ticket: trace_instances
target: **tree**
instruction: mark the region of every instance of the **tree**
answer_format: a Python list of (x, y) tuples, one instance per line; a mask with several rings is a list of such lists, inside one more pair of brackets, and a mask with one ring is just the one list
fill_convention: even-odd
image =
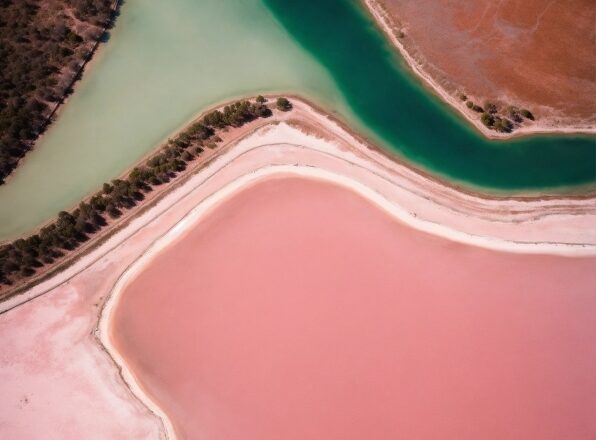
[(0, 0), (0, 185), (18, 164), (20, 159), (31, 149), (33, 143), (49, 124), (48, 115), (49, 105), (58, 102), (72, 89), (72, 83), (78, 79), (78, 68), (87, 56), (84, 49), (99, 38), (103, 31), (97, 27), (97, 20), (102, 26), (110, 19), (113, 0), (68, 0), (43, 2), (39, 0)]
[(522, 109), (520, 112), (522, 115), (523, 116), (528, 119), (533, 120), (535, 119), (533, 114), (528, 110), (526, 109)]
[(521, 116), (518, 108), (514, 106), (509, 106), (506, 113), (514, 122), (520, 123), (522, 122), (522, 118)]
[[(194, 159), (194, 155), (202, 154), (205, 148), (217, 148), (217, 143), (222, 141), (214, 129), (233, 124), (239, 126), (260, 117), (268, 117), (271, 113), (270, 109), (262, 103), (243, 100), (226, 106), (223, 112), (216, 110), (206, 115), (202, 122), (194, 124), (175, 138), (164, 144), (158, 152), (143, 164), (132, 169), (127, 176), (107, 183), (87, 201), (83, 201), (72, 212), (62, 211), (54, 222), (28, 238), (16, 240), (12, 243), (0, 246), (0, 283), (10, 284), (19, 279), (30, 276), (35, 273), (35, 268), (54, 263), (68, 251), (74, 250), (93, 233), (107, 225), (106, 219), (99, 213), (105, 212), (113, 219), (120, 217), (125, 209), (131, 209), (146, 197), (141, 191), (147, 192), (152, 189), (150, 185), (157, 185), (168, 182), (186, 168), (186, 162)], [(292, 109), (291, 103), (283, 97), (276, 105), (284, 109)]]
[(121, 216), (122, 213), (121, 212), (114, 204), (111, 203), (107, 205), (106, 210), (111, 218), (115, 219)]
[(191, 161), (194, 158), (190, 152), (186, 151), (184, 151), (184, 152), (181, 157), (183, 158), (181, 159), (187, 162)]
[(496, 130), (500, 132), (511, 132), (513, 128), (513, 125), (511, 121), (506, 118), (500, 118), (495, 122), (494, 126), (495, 130)]
[(264, 104), (267, 101), (266, 98), (261, 95), (259, 95), (258, 97), (257, 95), (256, 102), (260, 104)]
[(209, 127), (202, 123), (199, 122), (192, 125), (189, 132), (192, 136), (197, 138), (201, 140), (205, 140), (212, 136), (214, 132), (212, 128)]
[(292, 109), (292, 105), (289, 100), (284, 97), (279, 97), (276, 102), (276, 106), (278, 110), (284, 111), (288, 111)]
[(493, 114), (497, 113), (497, 106), (493, 102), (487, 101), (486, 100), (484, 107), (485, 111), (491, 114)]
[(492, 115), (486, 112), (484, 113), (483, 113), (481, 117), (481, 121), (484, 125), (488, 127), (492, 127), (494, 123), (494, 119)]

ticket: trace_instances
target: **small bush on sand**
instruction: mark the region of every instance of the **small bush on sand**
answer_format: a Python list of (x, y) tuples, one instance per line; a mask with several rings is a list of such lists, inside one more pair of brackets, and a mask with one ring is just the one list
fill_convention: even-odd
[(276, 108), (282, 111), (287, 111), (291, 109), (292, 105), (289, 101), (289, 100), (284, 97), (279, 97), (276, 102)]
[(523, 116), (528, 119), (533, 120), (535, 119), (533, 114), (528, 110), (526, 109), (522, 109), (520, 112), (522, 115)]

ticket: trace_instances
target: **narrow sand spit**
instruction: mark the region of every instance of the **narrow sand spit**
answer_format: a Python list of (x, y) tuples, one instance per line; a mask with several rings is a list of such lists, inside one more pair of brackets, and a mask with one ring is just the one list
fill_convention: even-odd
[[(355, 190), (403, 222), (415, 228), (456, 241), (502, 251), (567, 255), (596, 255), (596, 209), (593, 199), (536, 198), (532, 200), (487, 198), (465, 193), (439, 183), (369, 148), (337, 124), (304, 103), (295, 100), (295, 110), (288, 114), (286, 121), (263, 127), (224, 151), (218, 158), (106, 241), (60, 274), (1, 304), (0, 331), (4, 341), (25, 341), (21, 343), (5, 343), (0, 363), (2, 406), (0, 433), (6, 438), (38, 437), (47, 432), (59, 432), (58, 438), (79, 438), (83, 431), (86, 438), (118, 438), (116, 431), (125, 438), (174, 437), (169, 421), (142, 391), (111, 345), (109, 331), (110, 314), (122, 288), (160, 246), (174, 239), (200, 219), (205, 212), (249, 183), (279, 173), (324, 179)], [(40, 355), (33, 355), (33, 347), (39, 347)], [(112, 357), (121, 372), (116, 369), (108, 356)], [(147, 408), (142, 407), (136, 399), (142, 400)], [(103, 310), (99, 324), (96, 317)], [(69, 428), (57, 431), (59, 425)]]
[[(591, 120), (587, 122), (579, 121), (577, 117), (573, 118), (563, 118), (556, 116), (545, 117), (533, 122), (529, 125), (525, 125), (518, 128), (512, 133), (500, 133), (489, 129), (482, 124), (477, 113), (470, 112), (454, 91), (448, 91), (437, 78), (427, 71), (428, 63), (419, 61), (407, 50), (405, 45), (396, 35), (397, 29), (391, 16), (384, 6), (382, 0), (363, 0), (364, 5), (384, 32), (386, 36), (397, 49), (407, 64), (420, 79), (437, 95), (455, 109), (468, 121), (488, 138), (507, 138), (524, 135), (544, 133), (585, 133), (592, 134), (596, 133), (596, 128)], [(563, 126), (559, 121), (563, 119)], [(441, 68), (435, 68), (440, 72)]]

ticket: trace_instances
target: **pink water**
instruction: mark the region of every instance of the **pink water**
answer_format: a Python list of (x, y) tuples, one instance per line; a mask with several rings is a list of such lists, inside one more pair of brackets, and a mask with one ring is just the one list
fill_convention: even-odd
[(170, 415), (181, 438), (218, 440), (357, 439), (496, 439), (595, 439), (596, 431), (596, 259), (506, 254), (461, 245), (421, 233), (402, 225), (353, 192), (325, 183), (294, 178), (268, 180), (243, 191), (216, 209), (181, 240), (163, 251), (126, 290), (116, 311), (112, 328), (117, 346), (148, 391)]

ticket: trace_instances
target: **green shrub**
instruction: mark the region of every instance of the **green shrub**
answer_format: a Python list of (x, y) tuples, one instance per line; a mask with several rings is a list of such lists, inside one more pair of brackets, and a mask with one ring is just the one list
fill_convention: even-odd
[(485, 111), (491, 114), (493, 114), (497, 113), (498, 110), (496, 104), (493, 103), (489, 101), (486, 101), (484, 107)]
[[(62, 250), (73, 250), (92, 235), (108, 224), (104, 215), (116, 220), (127, 210), (131, 209), (145, 198), (143, 192), (148, 193), (153, 187), (169, 181), (186, 168), (186, 164), (204, 151), (204, 147), (216, 149), (221, 139), (215, 129), (224, 130), (231, 126), (239, 126), (261, 117), (267, 117), (272, 113), (260, 102), (252, 103), (246, 100), (241, 100), (225, 107), (223, 112), (218, 110), (209, 113), (199, 122), (193, 124), (174, 139), (170, 139), (157, 153), (140, 165), (131, 170), (127, 177), (104, 183), (101, 190), (92, 196), (88, 202), (82, 202), (72, 212), (62, 211), (54, 222), (26, 239), (20, 239), (0, 247), (0, 284), (11, 285), (14, 281), (13, 276), (25, 278), (35, 274), (35, 268), (52, 263), (65, 254)], [(278, 108), (286, 112), (293, 107), (287, 98), (281, 98), (277, 102)]]
[(488, 127), (492, 127), (494, 123), (494, 119), (492, 115), (489, 113), (486, 112), (482, 114), (480, 119), (483, 124)]
[(528, 110), (526, 109), (522, 109), (520, 112), (522, 116), (523, 116), (528, 119), (533, 120), (535, 119), (533, 114)]
[(278, 110), (285, 111), (289, 111), (292, 107), (292, 105), (289, 100), (284, 97), (279, 97), (276, 102), (276, 106)]

